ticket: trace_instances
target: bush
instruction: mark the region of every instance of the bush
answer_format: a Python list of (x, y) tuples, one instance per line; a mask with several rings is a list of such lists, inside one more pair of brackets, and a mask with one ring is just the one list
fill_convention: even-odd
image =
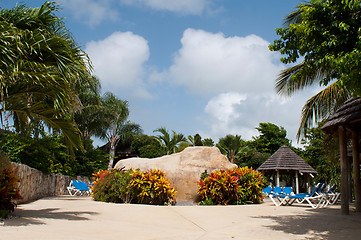
[(134, 192), (134, 196), (137, 203), (148, 204), (154, 204), (158, 205), (171, 204), (175, 202), (175, 195), (176, 191), (170, 184), (168, 180), (166, 179), (166, 175), (163, 171), (159, 170), (150, 170), (146, 172), (142, 172), (137, 170), (132, 173), (132, 180), (130, 183), (130, 187)]
[(15, 206), (14, 200), (21, 198), (17, 184), (21, 180), (16, 177), (13, 167), (10, 162), (7, 156), (0, 151), (0, 219), (8, 217), (8, 213), (14, 211), (16, 204)]
[(128, 186), (131, 180), (132, 171), (127, 171), (115, 169), (110, 170), (112, 171), (100, 171), (94, 175), (96, 179), (93, 183), (92, 192), (93, 199), (97, 201), (109, 202), (118, 203), (130, 203), (132, 199), (132, 194), (131, 190)]
[(137, 170), (130, 170), (128, 171), (112, 169), (111, 171), (100, 171), (94, 174), (95, 181), (92, 188), (92, 195), (94, 200), (99, 201), (119, 203), (130, 203), (153, 204), (162, 205), (175, 202), (174, 196), (176, 192), (167, 179), (165, 173), (160, 170), (151, 170), (144, 172)]
[(198, 182), (199, 187), (198, 192), (200, 199), (202, 205), (209, 205), (218, 204), (222, 205), (235, 204), (260, 203), (262, 200), (262, 190), (266, 184), (266, 180), (261, 173), (255, 171), (251, 168), (246, 167), (242, 168), (237, 168), (229, 170), (215, 170), (210, 175), (205, 177), (203, 176)]

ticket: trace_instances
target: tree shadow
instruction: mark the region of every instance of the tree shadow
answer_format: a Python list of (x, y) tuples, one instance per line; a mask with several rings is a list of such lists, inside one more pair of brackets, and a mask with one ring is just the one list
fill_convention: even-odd
[(3, 226), (19, 226), (36, 225), (40, 225), (45, 224), (44, 219), (56, 219), (72, 221), (80, 221), (91, 220), (85, 215), (94, 215), (99, 214), (95, 212), (75, 211), (57, 211), (61, 208), (47, 208), (45, 209), (34, 210), (22, 209), (16, 209), (14, 213), (11, 214), (9, 218), (4, 221)]
[(296, 235), (303, 235), (307, 234), (313, 236), (305, 239), (326, 239), (330, 240), (349, 239), (361, 239), (361, 213), (350, 212), (350, 215), (341, 215), (340, 209), (326, 209), (310, 209), (301, 215), (287, 215), (265, 216), (258, 216), (254, 218), (258, 218), (269, 219), (276, 223), (273, 225), (265, 225), (270, 229)]

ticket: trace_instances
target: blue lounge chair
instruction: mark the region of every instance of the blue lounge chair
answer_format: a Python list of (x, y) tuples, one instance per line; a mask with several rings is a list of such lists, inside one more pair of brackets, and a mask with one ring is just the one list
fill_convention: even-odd
[(71, 180), (71, 181), (68, 187), (67, 188), (68, 191), (71, 196), (79, 195), (83, 195), (85, 194), (90, 195), (90, 189), (86, 184), (86, 183), (79, 180)]
[[(273, 203), (277, 206), (283, 205), (287, 205), (287, 204), (289, 200), (286, 196), (293, 194), (292, 189), (292, 187), (283, 187), (285, 188), (279, 187), (274, 187), (277, 188), (275, 192), (274, 190), (273, 193), (269, 195), (269, 196)], [(278, 202), (275, 201), (277, 200)]]
[(267, 187), (263, 189), (262, 193), (266, 196), (267, 196), (272, 193), (272, 187)]
[[(300, 203), (306, 202), (313, 208), (317, 208), (321, 206), (324, 200), (324, 196), (321, 191), (323, 189), (324, 184), (319, 183), (310, 194), (305, 193), (295, 194), (286, 195), (284, 194), (270, 196), (272, 200), (276, 206), (285, 205), (291, 205), (295, 202)], [(280, 203), (279, 204), (272, 198), (274, 198), (278, 199)]]

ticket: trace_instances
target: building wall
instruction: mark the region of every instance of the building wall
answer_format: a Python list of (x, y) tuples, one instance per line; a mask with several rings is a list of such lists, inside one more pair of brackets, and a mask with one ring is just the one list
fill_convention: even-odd
[(68, 195), (67, 187), (71, 180), (81, 180), (87, 183), (90, 181), (87, 177), (73, 177), (57, 174), (45, 174), (40, 171), (23, 164), (13, 163), (16, 175), (21, 179), (19, 184), (20, 192), (22, 199), (17, 201), (18, 204), (25, 203), (39, 199), (44, 197), (62, 195)]

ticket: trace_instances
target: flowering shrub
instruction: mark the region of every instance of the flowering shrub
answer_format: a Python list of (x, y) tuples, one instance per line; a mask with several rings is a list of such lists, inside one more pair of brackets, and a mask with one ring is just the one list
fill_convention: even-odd
[(131, 180), (131, 171), (125, 171), (121, 169), (120, 170), (116, 169), (112, 169), (111, 171), (100, 171), (94, 174), (95, 180), (92, 187), (92, 195), (94, 200), (99, 201), (119, 203), (130, 203), (132, 198), (132, 194), (128, 186)]
[(21, 198), (17, 184), (21, 180), (16, 177), (13, 167), (10, 162), (7, 156), (0, 152), (0, 219), (8, 217), (8, 213), (14, 211), (15, 206), (14, 200)]
[(173, 203), (176, 191), (171, 187), (169, 182), (166, 178), (166, 174), (160, 170), (151, 170), (144, 172), (137, 170), (131, 170), (127, 171), (121, 170), (113, 169), (110, 171), (100, 171), (93, 174), (94, 180), (92, 188), (92, 195), (94, 200), (99, 201), (122, 203), (132, 203), (130, 202), (146, 204), (164, 204)]
[(219, 204), (223, 205), (234, 204), (261, 203), (262, 199), (262, 190), (266, 183), (266, 181), (262, 174), (246, 167), (242, 168), (237, 168), (229, 170), (215, 170), (207, 177), (201, 178), (198, 182), (199, 187), (198, 192), (202, 205), (208, 205)]
[(174, 203), (175, 199), (175, 195), (176, 191), (170, 184), (168, 180), (166, 179), (166, 175), (163, 171), (154, 169), (155, 170), (149, 170), (146, 172), (139, 171), (137, 170), (132, 173), (132, 179), (129, 186), (134, 192), (135, 198), (137, 203), (150, 204), (155, 204), (159, 205), (168, 204)]

